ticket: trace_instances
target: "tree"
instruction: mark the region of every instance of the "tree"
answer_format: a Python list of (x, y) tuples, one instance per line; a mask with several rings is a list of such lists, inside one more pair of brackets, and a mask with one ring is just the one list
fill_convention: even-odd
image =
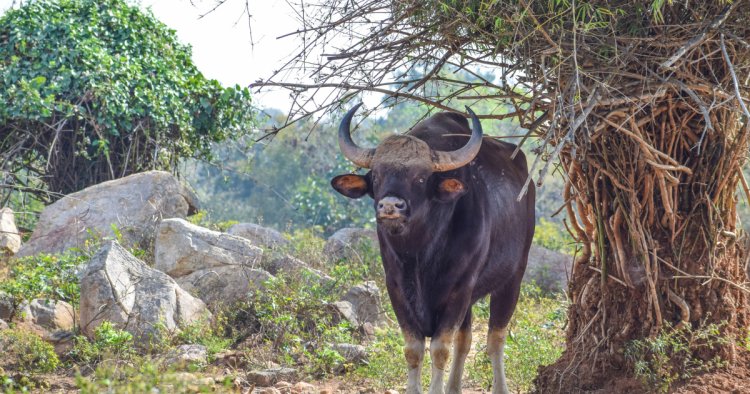
[(238, 87), (223, 88), (217, 81), (206, 79), (192, 62), (190, 48), (178, 42), (175, 33), (150, 14), (122, 0), (32, 0), (0, 17), (0, 104), (0, 173), (4, 179), (0, 189), (30, 190), (40, 186), (39, 195), (50, 201), (93, 184), (149, 169), (175, 169), (179, 158), (195, 156), (208, 157), (211, 143), (237, 137), (248, 132), (253, 116), (248, 89)]
[[(750, 92), (749, 8), (743, 0), (680, 2), (663, 1), (485, 0), (398, 1), (368, 0), (357, 2), (326, 0), (323, 6), (306, 7), (302, 26), (297, 32), (304, 45), (296, 59), (256, 87), (288, 87), (295, 98), (290, 114), (302, 117), (345, 105), (362, 92), (383, 93), (387, 103), (406, 99), (425, 103), (444, 110), (460, 112), (458, 103), (494, 102), (511, 104), (515, 110), (505, 115), (484, 114), (480, 117), (499, 119), (511, 116), (544, 142), (530, 172), (541, 180), (552, 165), (560, 165), (566, 174), (564, 197), (572, 231), (582, 246), (571, 276), (566, 353), (558, 362), (542, 371), (537, 381), (539, 391), (573, 392), (599, 388), (631, 366), (622, 351), (628, 341), (655, 335), (669, 326), (694, 327), (719, 322), (732, 342), (710, 351), (693, 349), (696, 357), (725, 356), (730, 362), (748, 328), (748, 291), (742, 233), (736, 213), (738, 183), (750, 197), (741, 169), (747, 152), (750, 113), (745, 102)], [(456, 70), (474, 72), (476, 79), (468, 81), (451, 77)], [(300, 82), (281, 78), (291, 70), (305, 70)]]

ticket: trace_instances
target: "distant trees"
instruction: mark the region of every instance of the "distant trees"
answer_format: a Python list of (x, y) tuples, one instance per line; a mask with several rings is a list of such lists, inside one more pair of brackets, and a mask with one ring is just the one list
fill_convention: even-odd
[(211, 143), (248, 134), (254, 116), (248, 90), (240, 87), (223, 88), (217, 81), (206, 79), (192, 62), (190, 48), (179, 43), (175, 33), (150, 14), (121, 0), (32, 0), (0, 17), (0, 203), (9, 190), (32, 191), (47, 201), (96, 183), (149, 169), (175, 169), (178, 159), (186, 157), (209, 157)]

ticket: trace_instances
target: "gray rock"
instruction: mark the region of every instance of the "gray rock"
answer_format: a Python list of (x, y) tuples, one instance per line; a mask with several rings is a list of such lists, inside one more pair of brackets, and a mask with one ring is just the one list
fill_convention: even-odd
[(37, 325), (47, 330), (61, 330), (68, 331), (74, 329), (76, 316), (73, 306), (66, 302), (40, 299), (35, 299), (28, 303), (21, 304), (21, 313), (26, 321)]
[(149, 171), (102, 183), (66, 196), (44, 209), (30, 239), (18, 252), (17, 256), (30, 256), (41, 252), (50, 253), (59, 253), (73, 247), (81, 247), (92, 233), (99, 236), (114, 237), (113, 225), (117, 228), (122, 235), (121, 240), (125, 246), (138, 246), (150, 251), (155, 231), (162, 218), (183, 217), (195, 212), (198, 206), (198, 201), (194, 194), (179, 183), (177, 179), (168, 173), (160, 171)]
[(115, 241), (110, 241), (105, 244), (91, 260), (85, 271), (80, 285), (81, 291), (80, 314), (82, 330), (87, 336), (92, 337), (95, 328), (105, 320), (111, 322), (134, 335), (137, 344), (142, 347), (148, 347), (149, 340), (160, 341), (165, 330), (172, 332), (180, 331), (178, 327), (211, 316), (203, 301), (195, 298), (178, 286), (172, 278), (162, 272), (151, 268), (131, 254)]
[(252, 371), (248, 372), (246, 377), (248, 382), (256, 385), (266, 387), (274, 385), (276, 382), (284, 380), (288, 381), (297, 379), (297, 370), (290, 368), (275, 368), (271, 369)]
[(326, 242), (324, 249), (324, 253), (330, 261), (345, 260), (351, 260), (368, 263), (364, 258), (368, 255), (361, 252), (368, 250), (374, 253), (378, 253), (379, 249), (377, 234), (374, 230), (355, 228), (344, 228), (335, 232)]
[(5, 320), (0, 319), (0, 330), (4, 330), (9, 329), (9, 327), (8, 323), (5, 322)]
[(14, 309), (13, 308), (13, 303), (10, 295), (4, 292), (0, 292), (0, 319), (7, 320), (5, 321), (10, 321), (13, 316)]
[(339, 316), (339, 320), (348, 320), (352, 327), (358, 327), (360, 323), (359, 322), (355, 309), (351, 302), (345, 301), (338, 301), (331, 304), (335, 315)]
[(374, 281), (369, 281), (353, 287), (343, 296), (342, 300), (351, 303), (356, 314), (357, 320), (360, 324), (369, 323), (378, 326), (385, 323), (385, 316), (380, 299), (380, 292)]
[(263, 253), (262, 249), (253, 245), (250, 241), (240, 237), (210, 230), (190, 223), (181, 219), (167, 219), (161, 222), (156, 238), (155, 247), (155, 268), (173, 277), (181, 277), (203, 269), (232, 265), (241, 265), (253, 268), (259, 266)]
[(7, 207), (0, 209), (0, 255), (4, 252), (12, 254), (16, 254), (21, 247), (21, 239), (20, 234), (16, 226), (14, 212), (10, 208)]
[(203, 365), (207, 363), (207, 350), (205, 346), (197, 344), (185, 344), (171, 350), (165, 355), (164, 359), (166, 365), (184, 367), (193, 364), (199, 364)]
[(302, 276), (315, 282), (322, 285), (331, 285), (335, 280), (326, 274), (310, 267), (303, 261), (289, 255), (283, 255), (272, 259), (263, 265), (272, 275), (293, 275)]
[(177, 283), (185, 290), (199, 298), (211, 308), (215, 310), (223, 305), (230, 305), (235, 302), (245, 300), (249, 293), (263, 288), (266, 281), (274, 277), (267, 272), (241, 265), (226, 265), (195, 271), (188, 275), (176, 278)]
[(365, 347), (361, 345), (352, 344), (344, 343), (339, 344), (335, 344), (331, 347), (340, 354), (347, 362), (355, 364), (360, 364), (364, 362), (367, 358), (367, 352)]
[(242, 237), (249, 240), (256, 246), (267, 248), (274, 249), (288, 245), (289, 241), (283, 236), (283, 234), (273, 229), (261, 226), (257, 224), (249, 223), (239, 223), (230, 227), (227, 231), (228, 234)]
[(550, 293), (560, 292), (566, 290), (570, 271), (572, 267), (573, 257), (569, 255), (553, 251), (536, 245), (532, 245), (529, 254), (527, 266), (523, 280), (526, 282), (534, 282), (544, 291)]

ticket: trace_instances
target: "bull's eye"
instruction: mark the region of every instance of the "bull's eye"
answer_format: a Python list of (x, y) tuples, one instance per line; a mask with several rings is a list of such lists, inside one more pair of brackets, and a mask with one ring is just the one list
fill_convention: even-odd
[(421, 184), (425, 182), (425, 179), (421, 177), (417, 179), (417, 182)]

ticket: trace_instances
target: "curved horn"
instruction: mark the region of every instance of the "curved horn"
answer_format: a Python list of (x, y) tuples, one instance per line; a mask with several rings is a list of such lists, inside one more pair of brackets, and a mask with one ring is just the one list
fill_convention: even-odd
[(472, 133), (470, 138), (466, 145), (459, 149), (451, 152), (435, 151), (436, 158), (433, 162), (433, 170), (436, 172), (443, 172), (455, 169), (464, 166), (473, 160), (478, 153), (481, 147), (483, 134), (481, 124), (475, 113), (467, 106), (466, 109), (472, 119)]
[(339, 127), (338, 140), (340, 148), (344, 156), (359, 167), (364, 168), (370, 168), (375, 149), (366, 149), (358, 147), (351, 138), (350, 129), (350, 123), (355, 113), (362, 104), (361, 102), (349, 110), (344, 117)]

